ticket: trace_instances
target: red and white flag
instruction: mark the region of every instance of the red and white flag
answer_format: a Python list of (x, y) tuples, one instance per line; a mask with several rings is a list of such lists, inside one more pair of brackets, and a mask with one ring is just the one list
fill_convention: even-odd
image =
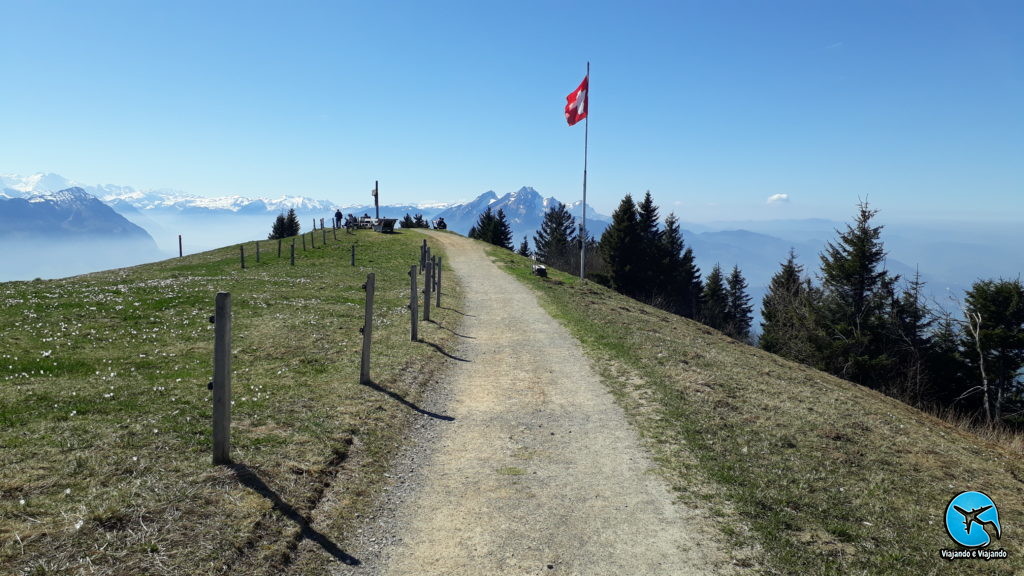
[(587, 117), (588, 109), (588, 88), (589, 74), (583, 80), (577, 89), (567, 96), (567, 103), (565, 109), (565, 116), (569, 126), (571, 126)]

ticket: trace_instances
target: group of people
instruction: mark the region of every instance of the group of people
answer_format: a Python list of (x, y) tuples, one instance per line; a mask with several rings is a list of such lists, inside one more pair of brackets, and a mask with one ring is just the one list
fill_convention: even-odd
[[(348, 214), (347, 217), (342, 213), (340, 209), (337, 209), (334, 216), (335, 227), (339, 228), (343, 227), (349, 230), (357, 228), (360, 220), (353, 214)], [(362, 219), (368, 219), (370, 218), (368, 214), (364, 213)]]

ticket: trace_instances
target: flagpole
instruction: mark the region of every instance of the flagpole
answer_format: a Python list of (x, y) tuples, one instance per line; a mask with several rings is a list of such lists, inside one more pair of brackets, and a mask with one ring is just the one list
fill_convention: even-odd
[(586, 235), (586, 207), (587, 173), (588, 141), (589, 117), (589, 76), (590, 64), (588, 60), (587, 67), (587, 93), (585, 99), (586, 104), (585, 131), (585, 151), (583, 181), (583, 202), (582, 217), (581, 236), (580, 240), (581, 246), (580, 277), (581, 280), (585, 279), (585, 267)]

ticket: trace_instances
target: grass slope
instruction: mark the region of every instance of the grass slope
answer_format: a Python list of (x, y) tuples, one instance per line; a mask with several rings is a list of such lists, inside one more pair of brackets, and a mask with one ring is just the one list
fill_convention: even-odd
[[(500, 249), (490, 253), (521, 281), (537, 289), (544, 306), (570, 329), (596, 358), (608, 382), (684, 501), (700, 499), (714, 508), (730, 508), (752, 532), (764, 572), (780, 574), (944, 574), (956, 572), (1024, 574), (1024, 465), (1021, 456), (876, 392), (733, 341), (704, 326), (639, 303), (604, 288), (552, 270), (549, 280), (532, 276), (529, 261)], [(963, 490), (985, 491), (997, 504), (1004, 535), (990, 549), (1006, 548), (1008, 560), (959, 560), (957, 565), (939, 557), (940, 548), (958, 548), (944, 530), (944, 514), (949, 501)], [(748, 545), (745, 532), (724, 520), (738, 547)], [(703, 479), (711, 479), (708, 486), (694, 486)]]
[[(239, 245), (142, 266), (58, 280), (0, 283), (0, 573), (193, 574), (236, 573), (277, 574), (293, 562), (297, 546), (304, 537), (319, 544), (316, 557), (301, 559), (311, 569), (346, 557), (344, 533), (357, 513), (365, 512), (409, 417), (421, 417), (413, 409), (453, 339), (441, 326), (454, 326), (457, 318), (451, 309), (434, 310), (435, 324), (420, 324), (420, 344), (409, 339), (409, 266), (418, 262), (422, 234), (330, 233), (305, 236), (307, 251), (297, 238), (295, 266), (289, 265), (287, 239), (279, 259), (276, 242), (261, 241), (261, 262), (255, 262), (255, 243), (246, 243), (247, 269), (239, 268)], [(233, 293), (233, 467), (211, 466), (211, 392), (213, 328), (209, 321), (217, 291)], [(358, 385), (366, 273), (377, 273), (372, 374), (377, 388)], [(332, 483), (332, 514), (308, 529), (305, 524)], [(448, 307), (458, 304), (455, 282), (443, 287)], [(357, 244), (357, 267), (349, 266), (351, 245)]]

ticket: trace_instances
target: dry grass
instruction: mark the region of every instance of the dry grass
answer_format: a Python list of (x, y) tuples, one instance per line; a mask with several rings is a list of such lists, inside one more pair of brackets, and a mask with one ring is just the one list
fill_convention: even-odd
[[(366, 509), (414, 411), (380, 390), (385, 389), (415, 405), (443, 357), (433, 346), (409, 341), (407, 269), (419, 260), (420, 233), (383, 235), (367, 232), (331, 235), (327, 246), (303, 251), (298, 243), (296, 266), (289, 266), (287, 244), (280, 260), (273, 242), (262, 242), (261, 263), (255, 263), (253, 242), (246, 245), (247, 270), (240, 270), (237, 246), (138, 267), (58, 280), (0, 284), (0, 490), (0, 573), (177, 574), (278, 573), (291, 564), (299, 541), (313, 539), (322, 553), (312, 566), (345, 559), (345, 535), (354, 515)], [(209, 381), (212, 373), (212, 326), (208, 321), (216, 291), (232, 292), (234, 348), (233, 468), (211, 466)], [(364, 295), (361, 286), (369, 271), (377, 274), (373, 376), (380, 389), (358, 385)], [(347, 499), (330, 521), (307, 526), (327, 490), (344, 481)], [(446, 348), (452, 338), (440, 325), (455, 326), (458, 316), (443, 308), (433, 314), (439, 325), (421, 323), (421, 339)], [(349, 267), (349, 248), (358, 242), (358, 266)], [(451, 282), (444, 291), (450, 305), (458, 296)]]
[[(700, 499), (738, 514), (735, 545), (750, 546), (747, 526), (751, 527), (765, 572), (783, 574), (945, 574), (955, 570), (997, 574), (1024, 573), (1024, 541), (1015, 534), (1024, 521), (1024, 465), (1013, 439), (977, 434), (875, 392), (736, 342), (700, 324), (648, 307), (603, 288), (554, 271), (550, 281), (533, 277), (527, 260), (497, 251), (492, 254), (519, 278), (537, 289), (545, 306), (571, 330), (605, 368), (608, 383), (647, 442), (670, 483), (678, 490), (682, 501)], [(939, 549), (956, 547), (944, 529), (944, 510), (955, 494), (965, 490), (983, 490), (996, 501), (1005, 535), (994, 547), (1009, 550), (1010, 559), (955, 565), (939, 557)]]

